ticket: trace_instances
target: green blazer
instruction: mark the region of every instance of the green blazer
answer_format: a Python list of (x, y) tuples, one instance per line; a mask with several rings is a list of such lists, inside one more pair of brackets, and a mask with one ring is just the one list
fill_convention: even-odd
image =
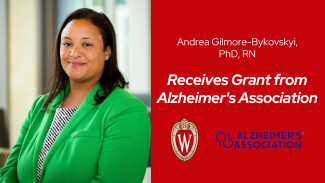
[[(101, 89), (100, 83), (98, 83), (87, 96), (80, 106), (67, 123), (53, 144), (44, 161), (40, 182), (49, 183), (89, 183), (120, 182), (122, 183), (135, 182), (139, 183), (143, 181), (148, 161), (149, 148), (150, 142), (150, 122), (147, 110), (144, 104), (126, 91), (118, 87), (114, 89), (110, 95), (100, 105), (95, 105), (94, 96), (99, 88)], [(5, 165), (0, 171), (0, 183), (36, 183), (38, 158), (44, 139), (51, 124), (56, 110), (60, 105), (53, 105), (61, 101), (70, 89), (70, 82), (66, 86), (66, 94), (63, 89), (60, 94), (55, 97), (49, 105), (47, 112), (41, 110), (44, 100), (48, 94), (39, 96), (34, 102), (21, 128), (20, 134)]]

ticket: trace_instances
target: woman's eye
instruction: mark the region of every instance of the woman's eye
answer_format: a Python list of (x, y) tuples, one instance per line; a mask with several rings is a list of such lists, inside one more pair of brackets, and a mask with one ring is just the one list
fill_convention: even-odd
[(85, 42), (84, 46), (88, 47), (93, 45), (86, 43)]
[(71, 46), (71, 44), (69, 43), (65, 43), (62, 45), (67, 46)]

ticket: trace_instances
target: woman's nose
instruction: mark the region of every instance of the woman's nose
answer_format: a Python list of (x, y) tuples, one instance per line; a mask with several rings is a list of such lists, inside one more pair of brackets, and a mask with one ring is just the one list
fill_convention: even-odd
[(76, 46), (72, 48), (74, 49), (71, 50), (70, 56), (74, 58), (77, 58), (81, 56), (80, 49)]

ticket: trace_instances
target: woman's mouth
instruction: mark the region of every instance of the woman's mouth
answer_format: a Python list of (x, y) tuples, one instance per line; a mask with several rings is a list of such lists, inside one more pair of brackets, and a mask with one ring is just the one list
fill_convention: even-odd
[(72, 62), (68, 62), (70, 66), (75, 68), (80, 67), (86, 64), (84, 63)]

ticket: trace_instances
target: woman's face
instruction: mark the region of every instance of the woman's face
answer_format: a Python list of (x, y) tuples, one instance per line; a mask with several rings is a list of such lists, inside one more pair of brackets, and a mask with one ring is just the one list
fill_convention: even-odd
[(104, 51), (103, 40), (98, 27), (97, 27), (87, 20), (83, 19), (73, 20), (68, 23), (62, 31), (61, 35), (60, 52), (61, 64), (64, 70), (70, 79), (78, 82), (93, 81), (98, 81), (101, 77), (103, 73), (105, 61), (109, 59), (111, 52), (109, 45)]

